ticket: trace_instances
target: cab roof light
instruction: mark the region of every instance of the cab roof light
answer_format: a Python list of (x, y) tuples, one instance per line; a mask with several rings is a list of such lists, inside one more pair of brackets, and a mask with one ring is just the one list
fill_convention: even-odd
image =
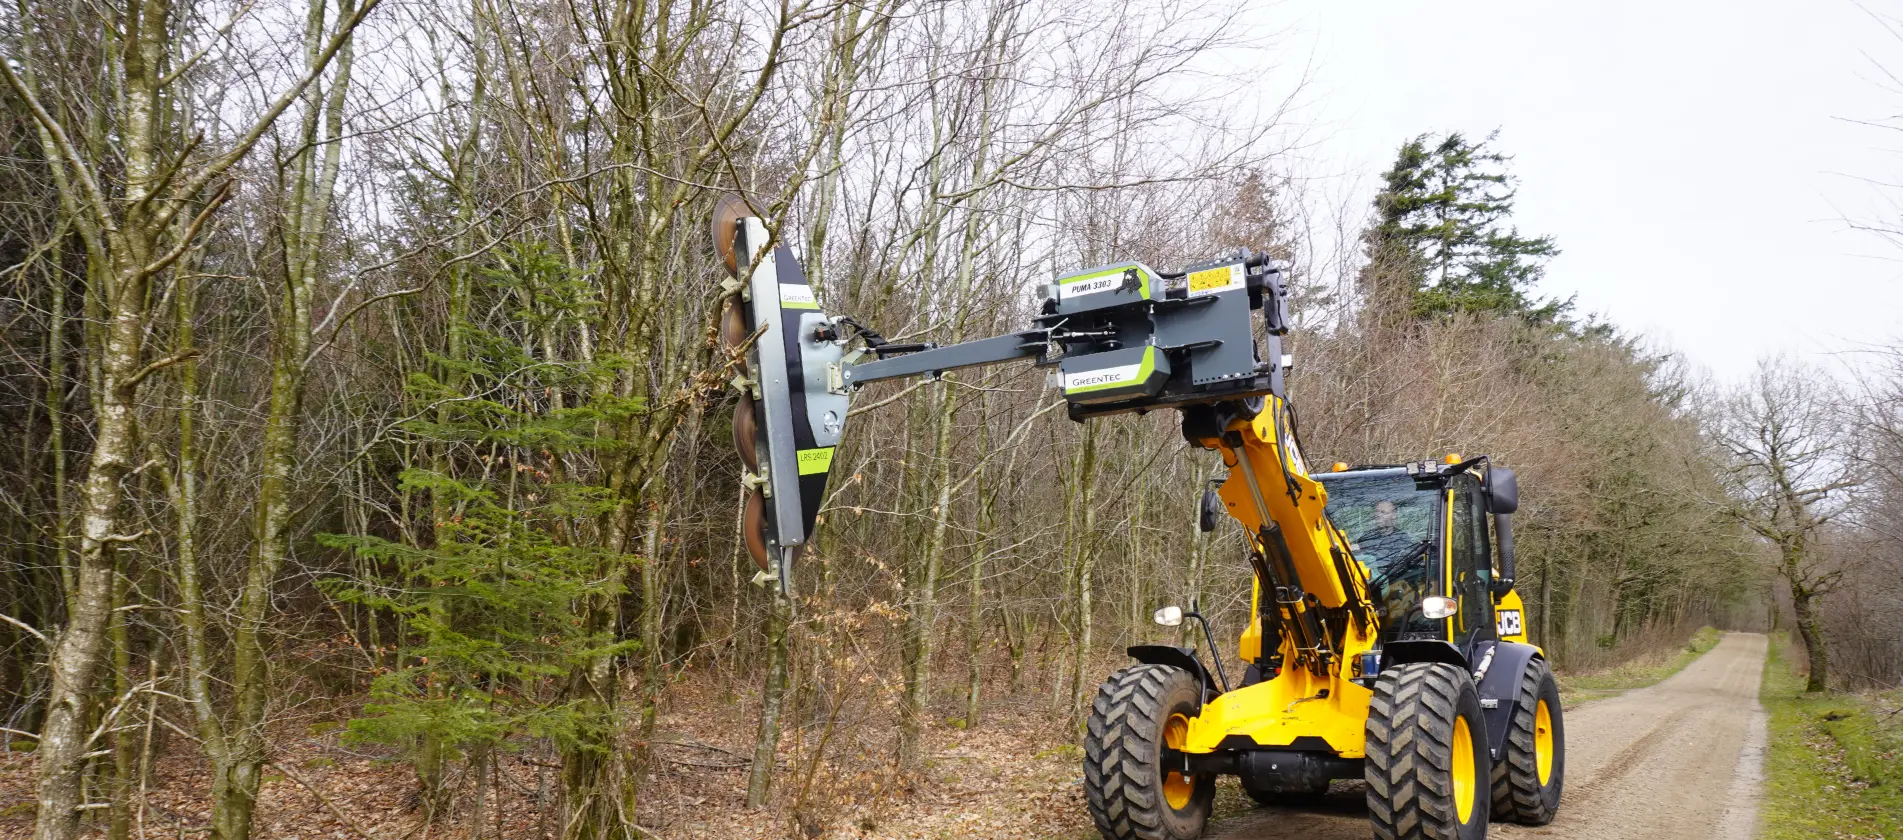
[(1442, 459), (1442, 464), (1451, 465), (1459, 464), (1462, 460), (1460, 455), (1457, 453), (1447, 453)]
[(1332, 472), (1344, 472), (1349, 470), (1350, 466), (1345, 462), (1335, 462), (1332, 466)]

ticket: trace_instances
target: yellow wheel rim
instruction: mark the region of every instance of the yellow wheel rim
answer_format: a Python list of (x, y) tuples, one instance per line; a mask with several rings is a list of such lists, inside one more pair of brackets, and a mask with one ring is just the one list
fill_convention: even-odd
[[(1163, 789), (1166, 801), (1173, 810), (1181, 810), (1189, 804), (1194, 790), (1194, 783), (1190, 776), (1176, 771), (1166, 771), (1163, 780)], [(1187, 718), (1180, 714), (1172, 714), (1166, 723), (1163, 734), (1164, 746), (1179, 751), (1187, 740), (1188, 722)]]
[(1459, 822), (1466, 825), (1472, 818), (1475, 805), (1476, 778), (1471, 731), (1465, 717), (1457, 717), (1454, 725), (1452, 751), (1452, 771), (1453, 791)]
[(1537, 704), (1534, 736), (1537, 769), (1539, 782), (1543, 787), (1550, 782), (1553, 765), (1553, 729), (1551, 713), (1546, 701), (1543, 697)]

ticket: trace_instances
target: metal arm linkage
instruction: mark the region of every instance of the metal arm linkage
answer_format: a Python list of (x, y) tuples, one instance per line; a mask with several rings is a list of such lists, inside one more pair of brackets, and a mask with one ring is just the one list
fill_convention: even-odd
[(855, 388), (878, 381), (922, 375), (936, 376), (948, 371), (1039, 357), (1049, 345), (1048, 332), (1033, 330), (1010, 335), (983, 339), (941, 347), (931, 347), (915, 352), (847, 366), (842, 371), (843, 383), (850, 388)]
[[(1030, 330), (942, 347), (893, 343), (856, 321), (823, 312), (796, 256), (740, 205), (727, 205), (715, 226), (716, 243), (735, 276), (735, 298), (723, 315), (720, 333), (725, 346), (746, 356), (734, 426), (736, 444), (745, 463), (748, 498), (743, 534), (749, 551), (765, 574), (791, 595), (791, 567), (816, 521), (853, 391), (874, 382), (1022, 360), (1054, 368), (1072, 419), (1173, 407), (1189, 412), (1221, 404), (1246, 417), (1283, 395), (1284, 361), (1280, 341), (1288, 326), (1287, 297), (1280, 265), (1244, 250), (1174, 273), (1158, 272), (1140, 263), (1126, 262), (1075, 272), (1045, 285)], [(1305, 647), (1319, 649), (1316, 631)], [(1261, 331), (1254, 324), (1257, 310), (1263, 314)]]

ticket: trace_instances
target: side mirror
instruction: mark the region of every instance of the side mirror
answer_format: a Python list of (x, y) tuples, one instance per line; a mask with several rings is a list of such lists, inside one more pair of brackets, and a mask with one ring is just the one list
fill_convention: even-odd
[(1172, 605), (1157, 609), (1153, 615), (1154, 622), (1159, 626), (1170, 627), (1180, 626), (1185, 615), (1180, 607)]
[(1199, 530), (1204, 533), (1210, 533), (1215, 530), (1220, 516), (1224, 515), (1225, 511), (1224, 506), (1216, 491), (1212, 488), (1206, 488), (1201, 501), (1199, 512)]
[(1488, 503), (1488, 511), (1495, 514), (1511, 514), (1517, 511), (1518, 493), (1516, 475), (1511, 469), (1495, 465), (1488, 469), (1484, 486)]
[(1516, 578), (1515, 545), (1512, 527), (1512, 513), (1494, 513), (1496, 539), (1500, 562), (1500, 574), (1493, 582), (1493, 594), (1497, 597), (1503, 597), (1513, 588)]

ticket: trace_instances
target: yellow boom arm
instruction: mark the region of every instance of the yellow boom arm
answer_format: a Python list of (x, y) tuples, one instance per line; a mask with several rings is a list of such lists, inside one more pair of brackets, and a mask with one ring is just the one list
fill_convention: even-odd
[(1361, 655), (1373, 647), (1379, 632), (1369, 601), (1367, 569), (1352, 557), (1346, 539), (1325, 516), (1326, 488), (1308, 476), (1286, 402), (1271, 395), (1254, 419), (1235, 419), (1215, 438), (1199, 442), (1220, 451), (1230, 473), (1218, 492), (1228, 511), (1247, 531), (1256, 578), (1251, 621), (1241, 637), (1239, 656), (1257, 667), (1260, 681), (1215, 698), (1190, 725), (1185, 752), (1216, 750), (1225, 738), (1241, 734), (1253, 745), (1293, 745), (1301, 736), (1318, 736), (1344, 757), (1362, 756), (1369, 690), (1352, 681), (1360, 676)]

